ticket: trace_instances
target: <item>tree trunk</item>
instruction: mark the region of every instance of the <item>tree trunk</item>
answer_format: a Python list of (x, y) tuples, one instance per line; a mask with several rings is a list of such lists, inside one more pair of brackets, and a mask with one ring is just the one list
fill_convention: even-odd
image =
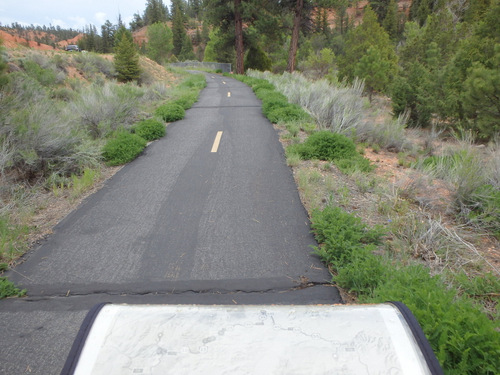
[(244, 54), (243, 35), (243, 31), (241, 11), (240, 7), (242, 0), (234, 0), (234, 8), (235, 26), (236, 60), (236, 74), (244, 74)]
[(304, 0), (297, 0), (295, 9), (295, 13), (293, 29), (289, 52), (287, 71), (291, 73), (295, 70), (297, 49), (298, 49), (298, 44), (302, 12), (304, 5)]

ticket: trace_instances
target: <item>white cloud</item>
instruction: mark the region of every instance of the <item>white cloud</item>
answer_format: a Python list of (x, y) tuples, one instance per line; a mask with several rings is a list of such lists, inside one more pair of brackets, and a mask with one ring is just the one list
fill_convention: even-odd
[(75, 29), (81, 29), (88, 25), (89, 24), (85, 18), (83, 17), (75, 16), (77, 17), (69, 17), (67, 18), (73, 22), (73, 24), (71, 27)]
[(107, 17), (106, 13), (102, 12), (97, 12), (94, 16), (94, 17), (98, 22), (100, 24), (104, 24), (107, 19)]
[(64, 28), (68, 28), (67, 24), (63, 21), (59, 19), (52, 19), (50, 23), (52, 25), (57, 27), (58, 26), (59, 26), (64, 29)]

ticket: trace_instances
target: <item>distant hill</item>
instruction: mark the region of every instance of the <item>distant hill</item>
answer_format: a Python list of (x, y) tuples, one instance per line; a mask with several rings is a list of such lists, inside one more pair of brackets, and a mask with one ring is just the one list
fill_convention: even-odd
[(3, 41), (3, 45), (8, 48), (26, 47), (39, 50), (45, 50), (62, 49), (69, 44), (78, 44), (78, 42), (84, 35), (83, 33), (79, 33), (73, 37), (69, 39), (62, 40), (52, 33), (38, 30), (16, 29), (12, 28), (2, 27), (0, 30), (0, 37)]

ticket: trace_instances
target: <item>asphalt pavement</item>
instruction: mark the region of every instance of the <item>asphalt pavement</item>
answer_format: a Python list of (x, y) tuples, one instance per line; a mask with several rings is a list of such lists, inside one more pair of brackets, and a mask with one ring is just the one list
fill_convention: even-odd
[(125, 166), (100, 189), (57, 225), (52, 235), (38, 247), (31, 250), (8, 276), (17, 286), (28, 290), (28, 297), (0, 301), (0, 374), (59, 374), (84, 317), (91, 307), (100, 302), (162, 304), (329, 304), (341, 302), (337, 289), (329, 285), (330, 274), (311, 250), (315, 242), (290, 169), (286, 164), (282, 147), (272, 126), (262, 114), (260, 102), (249, 87), (238, 81), (218, 75), (207, 74), (207, 86), (183, 120), (168, 125), (166, 137), (150, 144), (139, 158)]

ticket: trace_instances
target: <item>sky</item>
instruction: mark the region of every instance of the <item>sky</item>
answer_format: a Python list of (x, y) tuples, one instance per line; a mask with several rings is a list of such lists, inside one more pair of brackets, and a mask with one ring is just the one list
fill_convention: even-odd
[[(0, 0), (0, 22), (2, 26), (8, 26), (15, 22), (27, 26), (32, 24), (36, 26), (50, 25), (81, 30), (86, 26), (91, 24), (99, 28), (106, 20), (110, 20), (113, 25), (117, 23), (119, 14), (121, 14), (122, 20), (127, 27), (132, 19), (135, 12), (142, 15), (146, 7), (147, 0)], [(170, 7), (170, 0), (162, 1)]]

